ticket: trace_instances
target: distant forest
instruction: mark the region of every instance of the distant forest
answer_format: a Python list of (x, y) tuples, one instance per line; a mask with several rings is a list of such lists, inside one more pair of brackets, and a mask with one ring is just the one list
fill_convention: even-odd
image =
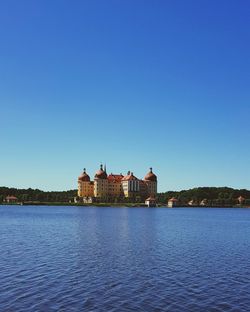
[(48, 202), (68, 202), (74, 198), (77, 194), (77, 190), (61, 191), (53, 191), (47, 192), (37, 189), (20, 189), (4, 187), (0, 187), (0, 202), (3, 202), (7, 195), (8, 196), (14, 196), (18, 198), (18, 201), (25, 202), (31, 201)]
[[(250, 205), (250, 191), (245, 189), (240, 190), (226, 187), (200, 187), (187, 190), (177, 191), (170, 191), (158, 194), (157, 198), (159, 203), (166, 204), (168, 200), (173, 197), (177, 198), (179, 201), (179, 205), (186, 205), (190, 200), (194, 200), (194, 204), (200, 205), (199, 204), (202, 200), (206, 199), (208, 205), (234, 205), (238, 203), (237, 198), (242, 195), (245, 199), (245, 204)], [(0, 202), (3, 202), (7, 195), (11, 195), (17, 197), (18, 201), (25, 202), (58, 202), (58, 203), (62, 202), (67, 203), (65, 202), (73, 201), (74, 197), (77, 196), (77, 190), (61, 191), (55, 191), (47, 192), (37, 189), (20, 189), (4, 187), (0, 187)]]
[(158, 202), (166, 202), (170, 198), (174, 197), (179, 200), (179, 204), (186, 204), (193, 199), (194, 204), (200, 205), (199, 204), (202, 200), (206, 199), (208, 205), (234, 205), (238, 203), (238, 197), (241, 196), (245, 198), (245, 204), (250, 204), (250, 191), (245, 189), (235, 189), (227, 187), (198, 187), (200, 188), (195, 188), (187, 190), (177, 191), (170, 191), (163, 193), (158, 193)]

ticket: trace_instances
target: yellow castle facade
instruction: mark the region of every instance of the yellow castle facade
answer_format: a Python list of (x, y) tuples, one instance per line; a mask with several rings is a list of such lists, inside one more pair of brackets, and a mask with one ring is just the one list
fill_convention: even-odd
[(128, 171), (127, 175), (117, 174), (107, 174), (106, 168), (101, 165), (99, 170), (96, 173), (93, 180), (91, 181), (90, 177), (87, 173), (85, 167), (82, 173), (78, 178), (78, 197), (83, 199), (90, 198), (102, 200), (109, 200), (116, 199), (129, 198), (134, 199), (139, 198), (143, 200), (149, 196), (155, 197), (157, 193), (157, 176), (153, 172), (151, 167), (150, 170), (143, 179), (138, 179), (132, 172)]

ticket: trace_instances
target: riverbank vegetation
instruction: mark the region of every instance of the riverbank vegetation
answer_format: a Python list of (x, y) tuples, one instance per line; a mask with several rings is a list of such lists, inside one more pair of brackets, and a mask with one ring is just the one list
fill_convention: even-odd
[(179, 200), (179, 205), (185, 205), (191, 201), (193, 201), (194, 205), (200, 205), (198, 204), (206, 198), (207, 206), (221, 206), (234, 205), (238, 204), (238, 199), (241, 195), (245, 199), (243, 204), (250, 205), (250, 190), (242, 189), (235, 189), (227, 187), (198, 187), (200, 188), (195, 188), (187, 190), (177, 191), (170, 191), (163, 193), (158, 193), (158, 202), (166, 202), (170, 198), (174, 197)]
[[(250, 190), (242, 189), (236, 189), (225, 187), (200, 187), (187, 190), (177, 191), (170, 191), (158, 194), (157, 198), (158, 204), (166, 204), (169, 198), (175, 197), (179, 201), (179, 205), (187, 205), (189, 201), (193, 201), (194, 205), (199, 205), (205, 198), (207, 201), (207, 206), (226, 206), (238, 204), (238, 199), (240, 196), (244, 197), (244, 205), (250, 205)], [(77, 190), (61, 191), (52, 191), (50, 192), (37, 189), (21, 189), (4, 187), (0, 187), (0, 203), (4, 202), (7, 196), (15, 196), (19, 202), (39, 204), (40, 203), (52, 204), (73, 203), (77, 194)], [(120, 203), (127, 205), (132, 204), (126, 199), (121, 200), (114, 199), (113, 204), (117, 205)], [(108, 202), (112, 205), (112, 201), (109, 198)], [(133, 202), (141, 203), (139, 199)]]
[(15, 196), (18, 200), (20, 202), (49, 202), (47, 203), (54, 202), (60, 202), (58, 203), (64, 202), (69, 203), (69, 201), (73, 201), (73, 200), (77, 193), (77, 190), (61, 191), (51, 191), (51, 192), (28, 188), (29, 189), (21, 189), (4, 187), (0, 187), (0, 202), (3, 202), (7, 196)]

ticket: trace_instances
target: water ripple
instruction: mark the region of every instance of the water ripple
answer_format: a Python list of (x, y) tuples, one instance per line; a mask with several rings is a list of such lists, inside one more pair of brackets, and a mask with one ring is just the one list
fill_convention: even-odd
[(0, 311), (106, 311), (200, 311), (250, 311), (250, 233), (250, 210), (234, 209), (202, 209), (148, 209), (104, 208), (44, 207), (17, 207), (0, 206), (0, 244), (1, 248), (0, 267)]

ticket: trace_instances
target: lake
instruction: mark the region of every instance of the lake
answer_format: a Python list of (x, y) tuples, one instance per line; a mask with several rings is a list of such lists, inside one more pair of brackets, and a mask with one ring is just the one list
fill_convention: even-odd
[(0, 311), (106, 311), (250, 311), (250, 209), (196, 208), (118, 208), (19, 206), (0, 206)]

